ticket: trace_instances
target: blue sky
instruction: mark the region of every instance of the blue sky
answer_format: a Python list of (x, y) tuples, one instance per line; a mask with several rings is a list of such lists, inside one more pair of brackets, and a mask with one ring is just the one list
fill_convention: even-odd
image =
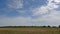
[(60, 0), (0, 0), (0, 26), (38, 26), (47, 25), (56, 26), (60, 25), (60, 7), (59, 9), (60, 5)]

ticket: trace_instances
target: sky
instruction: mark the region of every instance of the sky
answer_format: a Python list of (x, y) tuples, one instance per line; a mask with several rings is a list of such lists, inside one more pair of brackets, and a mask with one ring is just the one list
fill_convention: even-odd
[(45, 25), (56, 26), (60, 25), (60, 0), (0, 0), (0, 26), (44, 26)]

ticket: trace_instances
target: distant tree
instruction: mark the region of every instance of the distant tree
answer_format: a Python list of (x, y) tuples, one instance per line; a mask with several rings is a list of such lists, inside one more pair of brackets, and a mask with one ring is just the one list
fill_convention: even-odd
[(60, 24), (59, 27), (60, 29)]
[(51, 27), (49, 25), (46, 27)]
[(47, 26), (43, 26), (41, 27), (45, 27)]

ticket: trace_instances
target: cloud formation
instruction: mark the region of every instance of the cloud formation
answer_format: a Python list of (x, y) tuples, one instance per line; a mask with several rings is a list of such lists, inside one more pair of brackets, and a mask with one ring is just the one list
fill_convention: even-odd
[(38, 16), (38, 19), (35, 20), (38, 22), (40, 21), (40, 23), (45, 21), (47, 24), (52, 25), (59, 25), (60, 23), (59, 24), (60, 20), (59, 22), (60, 18), (59, 20), (60, 16), (60, 11), (54, 10), (56, 9), (60, 6), (58, 5), (60, 2), (59, 0), (48, 0), (48, 1), (46, 6), (38, 7), (32, 10), (34, 11), (33, 16)]
[[(5, 10), (5, 7), (4, 10), (6, 11), (4, 11), (1, 13), (6, 12), (7, 13), (3, 16), (0, 17), (0, 24), (1, 26), (4, 25), (2, 26), (6, 25), (4, 26), (9, 25), (15, 26), (13, 25), (19, 26), (17, 25), (24, 26), (29, 26), (33, 25), (34, 26), (47, 25), (52, 25), (50, 26), (55, 25), (56, 25), (56, 26), (60, 24), (59, 21), (60, 23), (60, 11), (55, 10), (59, 8), (59, 6), (60, 0), (47, 0), (47, 2), (46, 3), (48, 4), (43, 3), (42, 2), (44, 1), (41, 0), (41, 3), (40, 1), (39, 3), (40, 0), (32, 0), (33, 1), (29, 0), (24, 1), (22, 0), (7, 0), (8, 2), (7, 3), (7, 7), (9, 7)], [(10, 16), (9, 17), (5, 17), (5, 15), (6, 15)], [(10, 10), (7, 10), (8, 8)], [(12, 16), (14, 16), (14, 17), (10, 17)], [(2, 11), (1, 9), (0, 12)], [(15, 17), (16, 15), (17, 17)], [(34, 7), (34, 5), (35, 5), (35, 6)], [(18, 15), (19, 16), (17, 16), (17, 15)]]
[(19, 8), (23, 8), (23, 0), (7, 0), (8, 3), (7, 4), (8, 8), (19, 9)]

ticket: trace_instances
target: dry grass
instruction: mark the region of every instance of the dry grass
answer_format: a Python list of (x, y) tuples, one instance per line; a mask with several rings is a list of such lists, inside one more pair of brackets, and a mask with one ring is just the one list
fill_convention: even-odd
[(60, 34), (60, 28), (0, 28), (0, 34)]

